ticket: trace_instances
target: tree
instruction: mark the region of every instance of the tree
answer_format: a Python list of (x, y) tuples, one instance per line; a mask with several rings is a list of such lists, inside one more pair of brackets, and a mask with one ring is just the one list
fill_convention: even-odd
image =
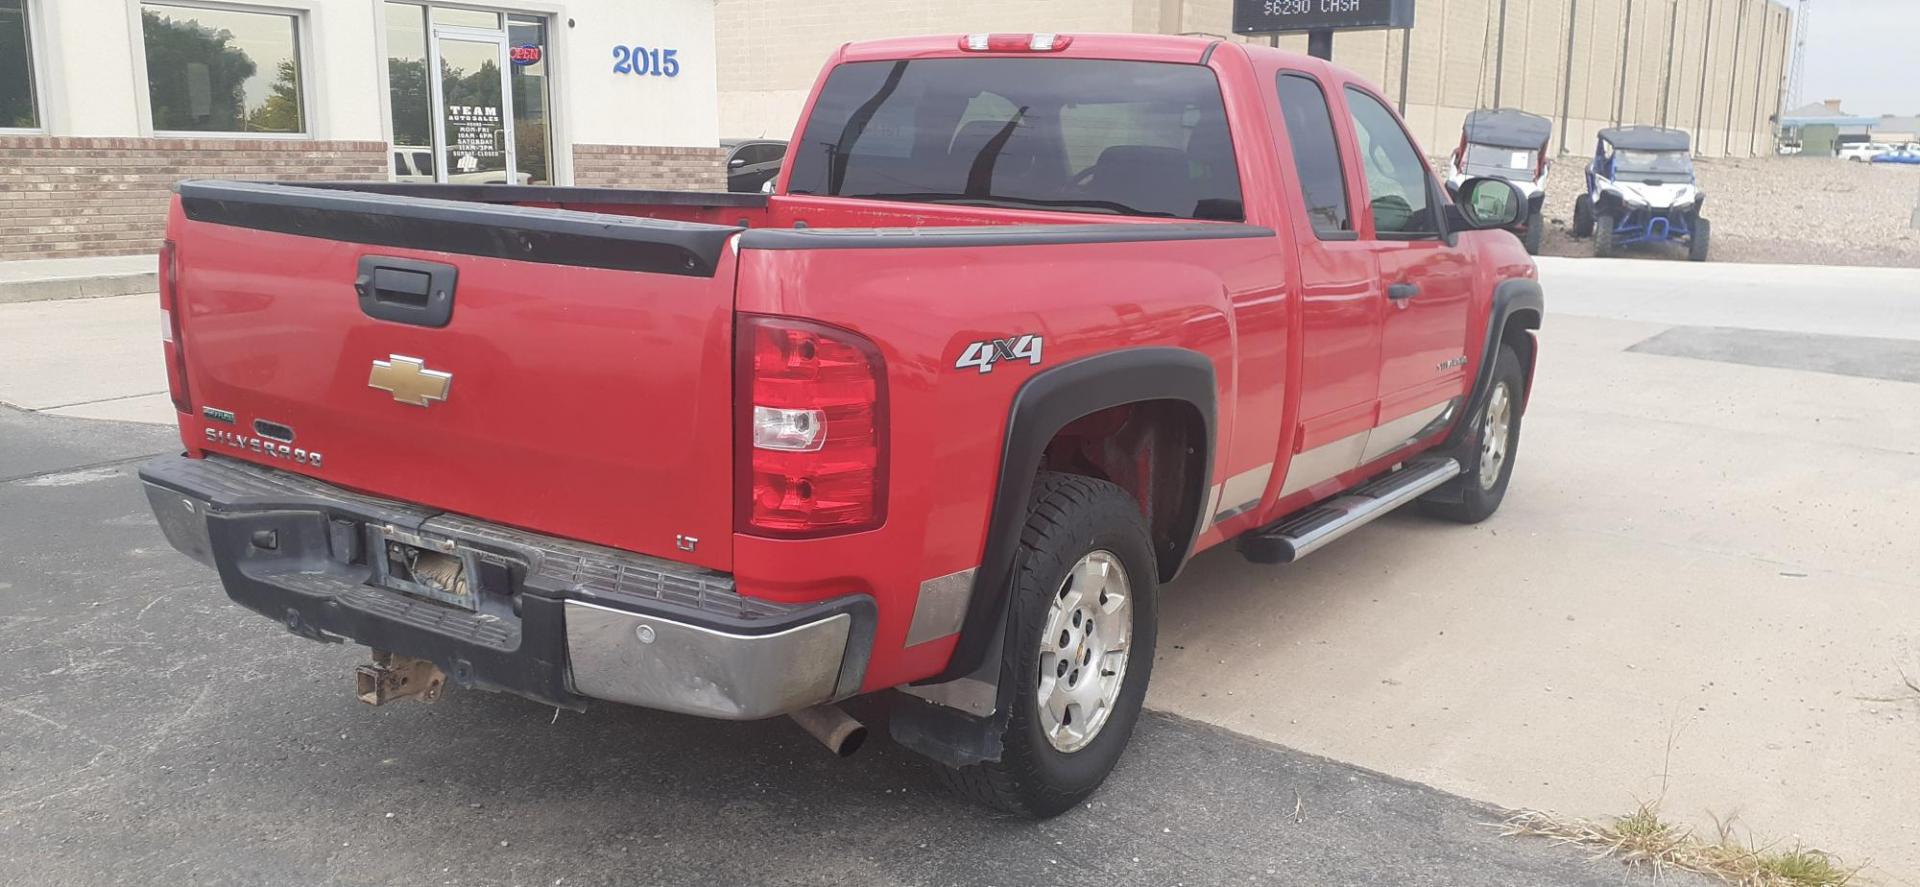
[(431, 146), (432, 116), (426, 62), (421, 59), (389, 58), (390, 101), (392, 110), (395, 144), (407, 146)]
[(270, 93), (260, 107), (254, 109), (248, 116), (248, 129), (254, 131), (284, 133), (297, 133), (303, 131), (297, 66), (292, 60), (279, 62), (277, 79), (269, 86)]
[(228, 44), (234, 38), (230, 31), (210, 29), (192, 20), (178, 20), (151, 10), (142, 10), (152, 117), (156, 130), (236, 131), (243, 128), (245, 103), (243, 84), (258, 71), (256, 63), (242, 50)]

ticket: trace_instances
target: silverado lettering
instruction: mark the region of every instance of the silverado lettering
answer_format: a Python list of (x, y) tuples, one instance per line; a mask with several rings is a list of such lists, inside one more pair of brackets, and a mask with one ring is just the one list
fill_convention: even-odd
[(278, 442), (208, 427), (204, 429), (205, 438), (210, 442), (245, 451), (261, 454), (271, 458), (288, 460), (317, 469), (322, 467), (323, 457), (321, 453), (293, 447)]
[[(499, 689), (572, 710), (599, 700), (732, 720), (788, 715), (836, 751), (851, 751), (865, 730), (837, 704), (859, 694), (888, 694), (892, 732), (966, 794), (1000, 808), (1048, 817), (1088, 798), (1116, 763), (1142, 710), (1163, 604), (1159, 591), (1199, 551), (1230, 544), (1256, 562), (1294, 562), (1403, 504), (1461, 523), (1488, 518), (1505, 498), (1534, 370), (1543, 305), (1532, 262), (1516, 235), (1527, 201), (1505, 180), (1469, 177), (1444, 189), (1380, 91), (1350, 70), (1273, 48), (1197, 37), (981, 35), (848, 43), (830, 57), (770, 194), (698, 194), (562, 187), (185, 181), (176, 189), (161, 257), (169, 383), (186, 451), (142, 468), (158, 521), (174, 546), (218, 568), (228, 597), (307, 638), (378, 645), (355, 679), (362, 700), (438, 699), (444, 687)], [(321, 454), (213, 426), (266, 414), (330, 443), (323, 482)]]

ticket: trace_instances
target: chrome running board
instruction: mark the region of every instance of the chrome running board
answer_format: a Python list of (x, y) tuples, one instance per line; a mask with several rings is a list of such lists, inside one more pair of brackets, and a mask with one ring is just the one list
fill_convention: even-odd
[(1284, 518), (1271, 526), (1250, 532), (1239, 540), (1239, 549), (1250, 560), (1262, 563), (1290, 563), (1403, 505), (1459, 475), (1462, 469), (1454, 458), (1430, 457), (1407, 462), (1400, 468), (1336, 497)]

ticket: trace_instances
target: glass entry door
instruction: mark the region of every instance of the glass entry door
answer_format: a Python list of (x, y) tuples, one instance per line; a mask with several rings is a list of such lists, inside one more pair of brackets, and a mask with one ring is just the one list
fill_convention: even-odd
[(526, 174), (508, 172), (516, 169), (513, 99), (508, 86), (508, 46), (505, 32), (445, 27), (433, 28), (430, 64), (440, 159), (436, 173), (437, 182), (464, 184), (519, 184), (527, 182)]

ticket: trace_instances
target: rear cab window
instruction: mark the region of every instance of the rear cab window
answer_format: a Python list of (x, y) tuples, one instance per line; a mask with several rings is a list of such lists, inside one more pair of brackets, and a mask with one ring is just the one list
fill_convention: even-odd
[(1277, 75), (1276, 83), (1285, 129), (1307, 213), (1316, 234), (1322, 240), (1351, 239), (1355, 237), (1341, 154), (1336, 140), (1332, 115), (1324, 90), (1316, 79), (1306, 74), (1283, 71)]
[(1083, 59), (927, 59), (848, 63), (835, 67), (821, 91), (793, 157), (789, 193), (1166, 218), (1241, 221), (1244, 217), (1242, 194), (1219, 84), (1212, 70), (1195, 64)]

